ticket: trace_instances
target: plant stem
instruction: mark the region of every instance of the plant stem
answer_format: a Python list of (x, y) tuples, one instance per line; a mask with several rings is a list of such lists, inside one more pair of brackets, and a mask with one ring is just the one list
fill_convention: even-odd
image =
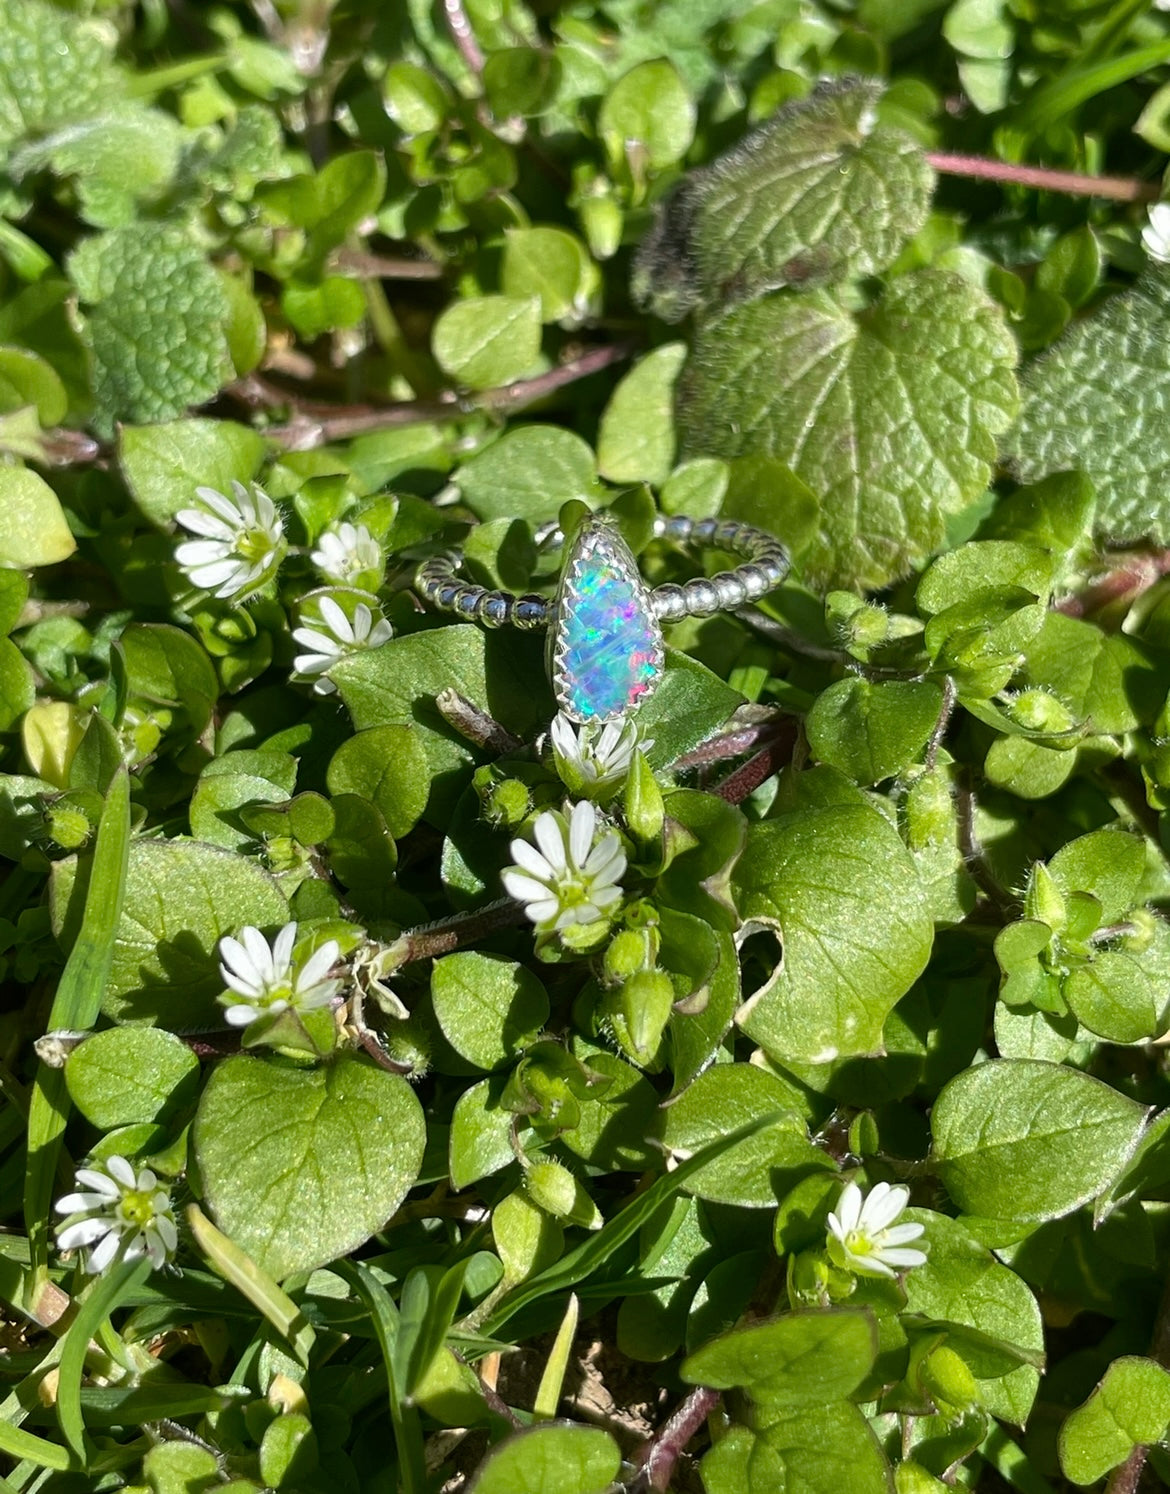
[(476, 39), (464, 6), (461, 0), (443, 0), (443, 9), (448, 28), (459, 52), (470, 72), (478, 80), (481, 76), (484, 64), (484, 57)]
[(721, 1392), (705, 1387), (697, 1387), (683, 1401), (652, 1440), (641, 1451), (641, 1471), (633, 1488), (661, 1494), (670, 1487), (676, 1465), (685, 1447), (720, 1401)]
[[(292, 406), (296, 413), (287, 424), (270, 427), (264, 434), (288, 450), (312, 450), (334, 441), (379, 430), (461, 418), (479, 409), (505, 414), (541, 400), (557, 390), (628, 359), (634, 351), (633, 343), (621, 342), (592, 348), (535, 377), (491, 390), (469, 394), (446, 391), (435, 400), (341, 407), (313, 404), (276, 391), (252, 375), (227, 391), (253, 407), (259, 402), (281, 402)], [(260, 390), (265, 399), (258, 400)]]
[(478, 909), (454, 915), (404, 932), (395, 943), (395, 953), (400, 956), (400, 965), (441, 955), (487, 937), (498, 931), (521, 924), (525, 917), (522, 905), (510, 899), (502, 899)]
[(372, 278), (403, 281), (434, 280), (442, 279), (444, 268), (433, 260), (380, 255), (355, 248), (343, 247), (336, 252), (333, 263), (336, 269), (343, 273), (362, 278)]
[[(1106, 1486), (1105, 1494), (1135, 1494), (1145, 1465), (1148, 1449), (1144, 1444), (1133, 1449), (1126, 1461), (1113, 1471)], [(1170, 1368), (1170, 1276), (1168, 1276), (1156, 1317), (1148, 1356), (1164, 1368)]]
[(786, 730), (779, 732), (770, 744), (713, 788), (712, 792), (729, 804), (738, 805), (791, 760), (798, 737), (798, 726), (794, 719), (784, 723)]
[(1132, 555), (1081, 594), (1063, 599), (1055, 604), (1055, 610), (1072, 617), (1083, 617), (1094, 614), (1121, 600), (1131, 601), (1170, 572), (1170, 548)]
[(1103, 197), (1125, 202), (1155, 201), (1160, 195), (1160, 185), (1155, 182), (1146, 182), (1133, 178), (1097, 176), (1071, 171), (999, 161), (989, 158), (940, 152), (926, 152), (927, 160), (939, 173), (1029, 187), (1074, 195)]

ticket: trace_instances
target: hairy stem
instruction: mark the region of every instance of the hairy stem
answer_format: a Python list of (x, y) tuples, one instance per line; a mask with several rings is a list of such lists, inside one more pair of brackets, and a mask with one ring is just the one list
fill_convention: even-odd
[(640, 1459), (641, 1467), (635, 1489), (661, 1494), (669, 1489), (677, 1463), (687, 1444), (702, 1426), (721, 1399), (720, 1392), (706, 1387), (697, 1387), (688, 1395), (650, 1442), (643, 1448)]
[(445, 19), (453, 40), (469, 70), (478, 80), (481, 76), (484, 64), (484, 57), (476, 39), (462, 0), (443, 0), (443, 8)]
[[(1135, 1447), (1125, 1462), (1112, 1472), (1104, 1494), (1135, 1494), (1147, 1459), (1148, 1449), (1144, 1444)], [(1168, 1276), (1157, 1314), (1150, 1344), (1149, 1355), (1155, 1362), (1170, 1370), (1170, 1276)]]
[(1078, 172), (1000, 161), (989, 158), (941, 152), (926, 152), (927, 160), (941, 174), (974, 178), (1074, 195), (1106, 198), (1126, 202), (1154, 201), (1161, 195), (1158, 182), (1146, 182), (1135, 178), (1096, 176)]

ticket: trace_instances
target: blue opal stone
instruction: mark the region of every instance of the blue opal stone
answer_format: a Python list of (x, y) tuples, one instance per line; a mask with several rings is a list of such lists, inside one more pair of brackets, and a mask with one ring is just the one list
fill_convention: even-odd
[(551, 638), (553, 684), (560, 708), (576, 722), (612, 720), (635, 709), (652, 693), (665, 666), (661, 628), (651, 608), (649, 596), (631, 554), (612, 522), (596, 516), (585, 522), (566, 557)]

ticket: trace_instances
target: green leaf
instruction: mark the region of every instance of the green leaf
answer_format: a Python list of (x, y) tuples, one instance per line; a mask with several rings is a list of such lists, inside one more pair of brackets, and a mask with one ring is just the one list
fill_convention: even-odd
[(312, 341), (326, 332), (356, 326), (366, 313), (366, 297), (360, 285), (352, 279), (332, 274), (315, 283), (289, 281), (282, 292), (281, 306), (289, 321), (302, 339)]
[(214, 396), (232, 373), (224, 331), (229, 309), (220, 277), (191, 236), (177, 225), (144, 223), (103, 233), (83, 241), (69, 258), (69, 271), (85, 314), (85, 335), (94, 357), (95, 427), (109, 435), (118, 420), (145, 422), (169, 420)]
[(493, 1449), (468, 1486), (468, 1494), (603, 1494), (611, 1487), (621, 1465), (621, 1452), (612, 1437), (601, 1429), (562, 1423), (545, 1423), (514, 1434)]
[(198, 737), (209, 723), (219, 692), (214, 669), (208, 656), (199, 643), (187, 633), (172, 625), (134, 622), (127, 626), (120, 639), (128, 693), (151, 708), (163, 708), (166, 731), (188, 739)]
[(518, 517), (537, 524), (556, 518), (562, 505), (574, 499), (595, 503), (600, 495), (595, 458), (591, 448), (579, 436), (561, 427), (541, 425), (515, 425), (457, 469), (452, 478), (466, 504), (481, 520)]
[(808, 577), (825, 586), (878, 588), (903, 575), (944, 543), (947, 522), (984, 493), (996, 454), (995, 437), (1009, 426), (1016, 411), (1015, 343), (998, 308), (970, 283), (940, 270), (924, 269), (897, 278), (878, 302), (855, 316), (827, 292), (772, 296), (740, 308), (704, 326), (680, 385), (678, 417), (686, 455), (769, 455), (788, 467), (822, 499), (821, 524), (801, 558)]
[(654, 746), (644, 754), (651, 767), (657, 770), (667, 768), (677, 759), (693, 749), (723, 726), (743, 701), (743, 697), (704, 665), (677, 650), (668, 649), (666, 670), (654, 695), (639, 711), (639, 726), (642, 737), (652, 739)]
[(718, 1389), (742, 1387), (755, 1399), (766, 1402), (768, 1414), (794, 1412), (839, 1401), (851, 1395), (871, 1371), (879, 1346), (875, 1321), (866, 1308), (794, 1311), (772, 1321), (731, 1332), (687, 1357), (679, 1371), (684, 1380)]
[(1077, 719), (1087, 719), (1094, 733), (1113, 735), (1133, 730), (1141, 721), (1152, 721), (1164, 697), (1164, 677), (1156, 657), (1139, 642), (1123, 634), (1107, 634), (1091, 623), (1056, 612), (1049, 612), (1037, 637), (1028, 647), (1022, 676), (1024, 684), (1046, 688), (1065, 704)]
[(427, 813), (445, 827), (455, 798), (463, 786), (459, 772), (473, 761), (472, 748), (443, 721), (435, 705), (436, 694), (450, 687), (523, 738), (546, 724), (555, 712), (541, 659), (542, 641), (516, 634), (488, 634), (472, 625), (448, 625), (411, 635), (396, 637), (378, 649), (350, 656), (331, 672), (358, 731), (377, 726), (414, 724), (427, 755), (434, 781)]
[(774, 1207), (777, 1199), (807, 1173), (832, 1167), (832, 1161), (809, 1141), (805, 1123), (792, 1109), (790, 1093), (780, 1079), (762, 1069), (750, 1064), (716, 1064), (705, 1072), (667, 1109), (659, 1123), (664, 1149), (675, 1157), (690, 1157), (713, 1140), (753, 1118), (781, 1109), (788, 1111), (771, 1126), (714, 1159), (688, 1179), (684, 1190), (706, 1200), (752, 1208)]
[(1170, 473), (1170, 437), (1162, 411), (1170, 392), (1170, 354), (1163, 331), (1170, 308), (1170, 269), (1153, 265), (1132, 290), (1112, 298), (1101, 310), (1079, 322), (1025, 372), (1020, 420), (1007, 448), (1017, 475), (1027, 483), (1069, 467), (1081, 470), (1097, 490), (1096, 531), (1113, 543), (1149, 539), (1163, 545), (1170, 537), (1170, 508), (1165, 500)]
[(381, 726), (358, 732), (343, 742), (329, 764), (326, 781), (331, 794), (355, 794), (372, 802), (381, 813), (391, 834), (397, 839), (408, 833), (425, 810), (430, 790), (431, 769), (421, 733), (413, 724)]
[(239, 812), (247, 806), (280, 804), (288, 801), (295, 785), (296, 762), (289, 754), (264, 750), (235, 749), (207, 762), (190, 800), (189, 817), (192, 833), (202, 841), (234, 851), (241, 851), (255, 846), (256, 836)]
[(0, 566), (20, 569), (56, 564), (75, 552), (76, 544), (56, 494), (39, 475), (23, 467), (0, 467)]
[(870, 786), (901, 772), (917, 759), (938, 723), (942, 705), (942, 691), (930, 682), (892, 681), (873, 683), (852, 675), (833, 684), (819, 695), (805, 723), (813, 756), (846, 774), (860, 785)]
[(2, 0), (0, 7), (0, 149), (25, 137), (39, 135), (59, 124), (69, 124), (94, 111), (120, 91), (121, 81), (112, 57), (113, 37), (96, 19), (82, 18), (39, 0)]
[(662, 345), (644, 357), (617, 385), (603, 411), (598, 434), (598, 464), (601, 474), (612, 482), (662, 484), (667, 480), (673, 466), (676, 442), (673, 415), (673, 390), (686, 356), (686, 344), (677, 342)]
[(203, 1094), (191, 1135), (205, 1196), (220, 1228), (244, 1247), (262, 1269), (278, 1279), (322, 1265), (357, 1248), (386, 1223), (416, 1179), (421, 1161), (425, 1130), (421, 1107), (405, 1080), (345, 1055), (323, 1068), (304, 1071), (246, 1057), (231, 1058), (215, 1070)]
[(503, 1085), (502, 1077), (498, 1080), (484, 1079), (463, 1090), (456, 1102), (451, 1121), (449, 1145), (449, 1171), (453, 1187), (459, 1190), (498, 1171), (516, 1160), (510, 1140), (514, 1115), (500, 1104)]
[(1103, 950), (1095, 954), (1088, 965), (1073, 969), (1062, 984), (1061, 992), (1070, 1010), (1089, 1031), (1107, 1040), (1120, 1043), (1134, 1043), (1160, 1036), (1164, 1025), (1160, 1019), (1162, 1000), (1158, 981), (1143, 969), (1140, 960), (1122, 951)]
[(193, 505), (196, 486), (208, 486), (230, 495), (232, 479), (246, 483), (256, 474), (266, 449), (263, 438), (248, 428), (229, 421), (195, 418), (145, 426), (123, 425), (118, 436), (119, 462), (128, 486), (141, 512), (158, 526), (169, 524), (180, 509)]
[(954, 1077), (942, 1090), (932, 1112), (934, 1160), (948, 1192), (962, 1210), (976, 1216), (1035, 1224), (1062, 1216), (1093, 1200), (1111, 1186), (1137, 1145), (1146, 1126), (1147, 1110), (1106, 1084), (1078, 1071), (1030, 1059), (987, 1061)]
[(457, 300), (444, 311), (435, 325), (432, 337), (433, 356), (445, 373), (467, 387), (478, 390), (506, 385), (534, 371), (540, 350), (541, 324), (541, 299), (537, 296), (518, 297), (491, 295)]
[(823, 1064), (839, 1057), (880, 1051), (883, 1021), (925, 967), (934, 934), (914, 861), (885, 817), (859, 798), (808, 809), (750, 826), (747, 846), (733, 873), (737, 900), (743, 918), (776, 931), (783, 943), (784, 958), (764, 987), (741, 1008), (736, 1018), (746, 1033), (778, 1058)]
[[(198, 842), (139, 839), (131, 843), (124, 904), (102, 1010), (116, 1021), (157, 1023), (182, 1033), (222, 1025), (222, 1015), (213, 998), (223, 989), (216, 951), (219, 938), (249, 923), (264, 928), (282, 925), (288, 918), (288, 905), (270, 875), (253, 861)], [(74, 925), (85, 886), (77, 881), (77, 862), (73, 859), (55, 863), (49, 890), (55, 926), (67, 933)], [(78, 1026), (77, 1021), (57, 1025)]]
[(56, 425), (64, 419), (68, 406), (68, 395), (59, 375), (45, 359), (23, 348), (0, 347), (0, 412), (10, 412), (32, 405), (42, 428)]
[(259, 1471), (264, 1484), (275, 1489), (296, 1487), (316, 1472), (320, 1462), (317, 1437), (308, 1418), (300, 1412), (290, 1412), (278, 1416), (265, 1428), (259, 1452)]
[(882, 87), (876, 81), (849, 79), (823, 84), (811, 96), (792, 102), (716, 162), (690, 173), (662, 210), (637, 255), (633, 284), (635, 299), (670, 322), (697, 307), (728, 307), (789, 285), (806, 291), (848, 278), (875, 274), (890, 264), (926, 221), (935, 177), (921, 150), (910, 137), (877, 119)]
[(631, 69), (613, 85), (602, 102), (597, 121), (598, 133), (614, 171), (625, 167), (637, 178), (646, 167), (658, 171), (680, 161), (692, 141), (695, 127), (695, 107), (683, 81), (670, 61), (655, 58)]
[(808, 1409), (795, 1416), (781, 1417), (755, 1430), (736, 1424), (704, 1457), (700, 1469), (707, 1494), (768, 1494), (799, 1490), (801, 1494), (890, 1494), (890, 1470), (869, 1425), (861, 1411), (849, 1402)]
[(105, 1132), (124, 1125), (157, 1122), (165, 1109), (178, 1109), (196, 1097), (199, 1062), (186, 1044), (170, 1033), (148, 1028), (112, 1028), (93, 1035), (70, 1053), (64, 1072), (71, 1100), (88, 1121)]
[(514, 1058), (536, 1037), (549, 1015), (548, 997), (537, 978), (521, 965), (498, 956), (462, 950), (435, 961), (431, 975), (431, 997), (437, 1019), (453, 1049), (482, 1071), (499, 1068)]
[(921, 1244), (927, 1253), (927, 1261), (906, 1274), (904, 1281), (908, 1311), (941, 1325), (966, 1325), (987, 1335), (987, 1343), (956, 1335), (953, 1344), (977, 1379), (983, 1404), (995, 1415), (1022, 1426), (1026, 1420), (1039, 1387), (1045, 1344), (1040, 1308), (1027, 1283), (1000, 1262), (957, 1221), (929, 1210), (909, 1209), (902, 1219), (926, 1226)]
[(1144, 841), (1138, 836), (1119, 829), (1093, 831), (1069, 841), (1051, 858), (1048, 869), (1060, 890), (1066, 897), (1074, 891), (1086, 892), (1097, 898), (1101, 905), (1100, 924), (1112, 924), (1124, 919), (1140, 901), (1140, 890), (1146, 869), (1146, 853)]
[(585, 247), (576, 236), (563, 229), (549, 226), (510, 229), (506, 234), (501, 271), (501, 286), (505, 295), (514, 298), (540, 297), (541, 321), (546, 323), (579, 318), (585, 310), (591, 260)]
[(1060, 1430), (1059, 1445), (1060, 1465), (1066, 1477), (1079, 1486), (1091, 1485), (1127, 1459), (1135, 1446), (1151, 1445), (1164, 1441), (1170, 1421), (1170, 1372), (1152, 1360), (1135, 1356), (1123, 1356), (1112, 1361), (1100, 1383), (1083, 1404), (1069, 1413)]

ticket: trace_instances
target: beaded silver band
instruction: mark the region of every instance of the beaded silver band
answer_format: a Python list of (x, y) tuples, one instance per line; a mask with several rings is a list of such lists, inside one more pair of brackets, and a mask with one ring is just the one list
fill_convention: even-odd
[[(678, 583), (665, 583), (650, 590), (652, 610), (659, 621), (670, 622), (689, 616), (703, 617), (759, 599), (781, 582), (788, 573), (790, 562), (786, 548), (768, 532), (739, 521), (658, 515), (654, 523), (654, 536), (695, 549), (715, 549), (744, 557), (744, 563), (731, 570)], [(489, 589), (460, 578), (461, 552), (448, 550), (424, 561), (416, 572), (415, 587), (420, 597), (432, 606), (489, 627), (514, 626), (527, 631), (548, 627), (555, 602), (537, 593), (520, 594)], [(553, 542), (561, 543), (559, 531), (550, 536)]]

